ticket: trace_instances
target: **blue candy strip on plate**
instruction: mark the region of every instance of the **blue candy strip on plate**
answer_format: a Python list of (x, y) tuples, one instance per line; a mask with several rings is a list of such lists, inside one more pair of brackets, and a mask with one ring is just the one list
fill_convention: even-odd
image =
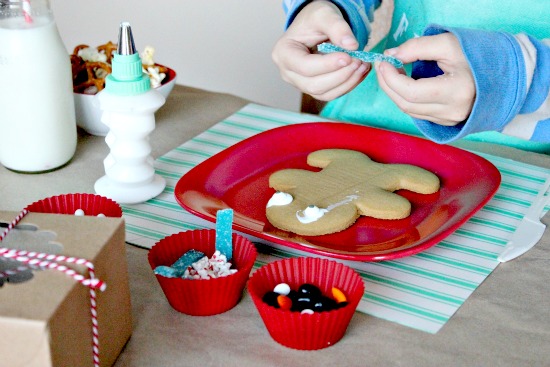
[(223, 209), (216, 212), (216, 233), (215, 244), (216, 250), (220, 251), (221, 254), (225, 255), (228, 261), (232, 258), (232, 233), (233, 213), (233, 209)]
[(342, 52), (349, 54), (351, 57), (359, 59), (362, 61), (372, 63), (372, 62), (381, 61), (387, 62), (391, 64), (397, 68), (403, 68), (403, 63), (396, 58), (378, 53), (362, 51), (350, 51), (330, 43), (323, 43), (319, 44), (317, 48), (319, 52), (325, 53)]

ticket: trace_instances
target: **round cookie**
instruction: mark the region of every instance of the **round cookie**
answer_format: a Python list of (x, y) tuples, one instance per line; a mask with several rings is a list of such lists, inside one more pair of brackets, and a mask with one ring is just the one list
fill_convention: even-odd
[(266, 208), (266, 217), (272, 225), (280, 229), (301, 235), (312, 236), (338, 232), (351, 226), (360, 215), (383, 219), (402, 219), (410, 215), (411, 205), (407, 199), (393, 192), (397, 190), (405, 189), (422, 194), (430, 194), (439, 191), (440, 182), (435, 174), (416, 166), (405, 164), (385, 164), (374, 162), (366, 155), (357, 151), (341, 149), (326, 149), (310, 153), (306, 159), (309, 166), (323, 168), (319, 172), (297, 169), (287, 169), (275, 172), (269, 177), (269, 186), (277, 191), (279, 197), (284, 196), (283, 200), (277, 201), (275, 195)]

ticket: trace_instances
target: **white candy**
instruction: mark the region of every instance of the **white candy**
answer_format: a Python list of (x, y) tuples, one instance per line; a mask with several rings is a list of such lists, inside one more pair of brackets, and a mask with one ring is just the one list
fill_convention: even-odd
[(100, 213), (96, 216), (99, 217), (104, 217), (106, 216), (102, 213)]
[(291, 290), (289, 285), (285, 283), (281, 283), (277, 285), (276, 285), (273, 290), (276, 293), (283, 295), (287, 295), (290, 293), (290, 289)]
[(77, 209), (74, 213), (75, 216), (84, 216), (85, 214), (85, 212), (81, 209)]

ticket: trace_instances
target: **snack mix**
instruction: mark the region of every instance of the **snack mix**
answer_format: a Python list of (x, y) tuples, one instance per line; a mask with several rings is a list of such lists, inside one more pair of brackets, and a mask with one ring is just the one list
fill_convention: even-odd
[[(105, 77), (112, 72), (111, 63), (113, 55), (117, 50), (117, 44), (110, 42), (93, 48), (84, 44), (76, 46), (70, 56), (73, 80), (73, 91), (76, 93), (91, 94), (95, 94), (102, 90), (105, 86)], [(151, 87), (155, 88), (161, 85), (167, 74), (168, 69), (164, 66), (155, 63), (153, 59), (155, 49), (150, 46), (146, 46), (141, 56), (143, 67), (143, 72), (149, 75), (151, 82)]]

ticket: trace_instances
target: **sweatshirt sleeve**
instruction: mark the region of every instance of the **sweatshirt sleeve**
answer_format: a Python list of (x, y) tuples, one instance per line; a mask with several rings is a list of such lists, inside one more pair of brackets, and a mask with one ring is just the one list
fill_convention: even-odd
[[(539, 142), (550, 142), (550, 42), (538, 40), (525, 34), (513, 35), (503, 32), (496, 32), (459, 28), (448, 28), (432, 25), (425, 30), (424, 35), (433, 35), (451, 31), (458, 39), (472, 71), (476, 87), (476, 97), (471, 114), (467, 120), (453, 127), (442, 126), (425, 120), (414, 119), (416, 125), (425, 136), (439, 143), (447, 143), (473, 133), (485, 131), (498, 131), (508, 135)], [(431, 77), (442, 74), (435, 61), (418, 61), (413, 64), (412, 78), (417, 79)]]
[[(370, 30), (370, 24), (373, 20), (374, 9), (380, 6), (381, 0), (330, 0), (339, 7), (349, 24), (359, 43), (359, 49), (363, 49), (367, 43)], [(283, 0), (283, 6), (286, 16), (285, 29), (289, 27), (292, 22), (301, 9), (312, 0)]]

